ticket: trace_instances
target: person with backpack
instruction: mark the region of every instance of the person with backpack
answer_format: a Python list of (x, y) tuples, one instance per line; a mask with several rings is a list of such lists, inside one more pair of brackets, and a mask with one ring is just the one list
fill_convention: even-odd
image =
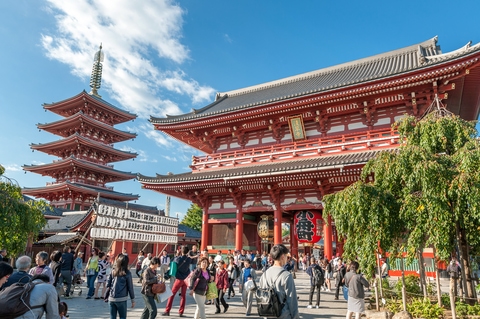
[(13, 267), (11, 267), (8, 263), (4, 262), (0, 262), (0, 290), (3, 289), (5, 284), (9, 279), (13, 272)]
[[(20, 319), (43, 318), (45, 312), (45, 319), (60, 319), (58, 303), (58, 296), (55, 287), (49, 283), (51, 278), (45, 274), (37, 274), (32, 277), (32, 282), (25, 284), (16, 284), (9, 287), (4, 291), (10, 295), (10, 298), (6, 297), (7, 298), (0, 297), (0, 318), (11, 319)], [(20, 296), (27, 291), (30, 298), (26, 298), (25, 302), (21, 301)], [(4, 292), (0, 292), (0, 295)]]
[[(0, 281), (0, 290), (19, 282), (21, 283), (25, 283), (29, 282), (32, 277), (28, 272), (30, 268), (31, 264), (31, 258), (28, 256), (21, 256), (17, 259), (15, 263), (16, 263), (17, 272), (14, 273), (10, 275), (7, 282), (3, 284), (3, 288), (1, 282), (1, 278)], [(0, 278), (2, 277), (0, 273)], [(9, 266), (11, 269), (10, 265)]]
[[(257, 291), (257, 301), (258, 315), (261, 317), (271, 317), (272, 315), (267, 315), (268, 309), (277, 308), (280, 312), (277, 317), (283, 319), (299, 319), (298, 302), (294, 280), (292, 274), (288, 272), (283, 268), (287, 260), (288, 248), (282, 244), (278, 244), (271, 247), (270, 255), (275, 263), (261, 276)], [(273, 291), (276, 297), (266, 298), (261, 297), (268, 291)], [(278, 304), (279, 305), (274, 307), (274, 304)], [(269, 296), (273, 296), (271, 292)]]
[(320, 301), (320, 294), (321, 288), (325, 280), (324, 272), (320, 266), (316, 262), (315, 258), (311, 257), (310, 261), (310, 265), (305, 272), (310, 276), (310, 282), (311, 284), (309, 298), (309, 303), (307, 308), (312, 309), (312, 301), (315, 290), (317, 290), (317, 296), (315, 308), (319, 309)]

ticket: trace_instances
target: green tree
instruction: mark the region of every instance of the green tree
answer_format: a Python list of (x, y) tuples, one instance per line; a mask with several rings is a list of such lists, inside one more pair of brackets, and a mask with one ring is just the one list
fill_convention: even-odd
[(191, 204), (191, 205), (182, 221), (180, 223), (189, 227), (195, 230), (200, 231), (202, 230), (202, 220), (203, 210), (196, 204)]
[(458, 248), (467, 285), (467, 297), (473, 297), (473, 288), (471, 284), (468, 246), (478, 246), (480, 240), (477, 235), (480, 223), (480, 144), (476, 137), (475, 123), (465, 121), (440, 107), (420, 120), (409, 116), (393, 125), (399, 131), (402, 143), (397, 151), (383, 152), (377, 157), (368, 162), (362, 171), (361, 180), (338, 193), (326, 196), (324, 200), (326, 213), (332, 215), (339, 233), (347, 238), (345, 253), (347, 258), (354, 258), (358, 256), (360, 264), (370, 273), (375, 266), (374, 252), (379, 247), (384, 251), (394, 252), (405, 251), (410, 262), (425, 247), (434, 247), (438, 258), (445, 260)]
[(44, 201), (34, 201), (36, 200), (24, 201), (20, 187), (11, 180), (4, 176), (5, 169), (0, 164), (0, 246), (7, 250), (8, 256), (15, 256), (25, 251), (27, 241), (36, 239), (41, 229), (47, 224), (42, 212), (50, 206)]

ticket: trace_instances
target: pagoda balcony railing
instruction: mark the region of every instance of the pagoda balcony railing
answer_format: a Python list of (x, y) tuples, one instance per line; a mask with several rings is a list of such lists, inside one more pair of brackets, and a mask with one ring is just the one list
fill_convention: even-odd
[[(74, 179), (70, 178), (66, 180), (73, 183), (81, 184), (85, 185), (85, 186), (101, 188), (106, 190), (113, 191), (114, 189), (114, 187), (104, 186), (96, 184), (91, 183), (87, 180), (83, 179)], [(61, 180), (63, 181), (49, 182), (46, 183), (47, 186), (51, 186), (63, 183), (65, 181)]]
[(266, 163), (281, 160), (288, 160), (293, 158), (340, 154), (343, 152), (362, 151), (385, 148), (389, 148), (394, 144), (398, 144), (399, 135), (397, 131), (390, 128), (365, 132), (340, 135), (322, 138), (310, 139), (288, 143), (276, 144), (268, 146), (225, 152), (211, 154), (204, 156), (193, 156), (190, 168), (194, 171), (224, 167), (233, 167), (241, 165), (247, 165), (255, 162)]
[[(81, 156), (79, 155), (74, 157), (78, 158), (76, 159), (81, 159), (94, 164), (103, 166), (114, 169), (114, 165), (112, 164), (107, 164), (103, 162), (100, 162), (87, 156)], [(53, 160), (54, 164), (56, 162), (64, 161), (66, 159), (57, 159)]]

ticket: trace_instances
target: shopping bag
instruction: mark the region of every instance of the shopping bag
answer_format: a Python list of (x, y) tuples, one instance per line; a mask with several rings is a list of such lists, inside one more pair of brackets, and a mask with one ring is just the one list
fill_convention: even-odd
[(177, 270), (177, 266), (178, 266), (176, 262), (172, 261), (170, 264), (170, 268), (169, 275), (175, 277), (176, 275)]
[(172, 291), (169, 285), (165, 285), (165, 291), (162, 293), (157, 295), (159, 299), (160, 302), (164, 302), (165, 301), (170, 297), (173, 295), (172, 292)]
[(216, 299), (218, 296), (218, 291), (215, 282), (209, 282), (208, 285), (206, 297), (206, 300)]
[(343, 288), (343, 295), (345, 300), (348, 300), (348, 293), (349, 289), (348, 287), (344, 285)]

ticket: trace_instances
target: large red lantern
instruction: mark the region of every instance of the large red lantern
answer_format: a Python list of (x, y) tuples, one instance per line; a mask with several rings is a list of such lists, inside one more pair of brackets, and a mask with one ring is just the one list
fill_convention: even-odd
[(321, 212), (317, 211), (303, 210), (295, 213), (294, 222), (294, 227), (293, 232), (299, 243), (303, 243), (308, 245), (312, 245), (318, 242), (322, 238), (323, 232), (323, 226), (324, 224)]

